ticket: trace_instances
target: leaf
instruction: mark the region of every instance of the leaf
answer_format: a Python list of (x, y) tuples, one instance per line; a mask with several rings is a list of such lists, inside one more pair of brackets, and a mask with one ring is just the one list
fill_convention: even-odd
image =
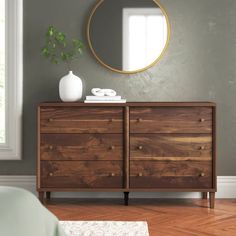
[(47, 33), (47, 37), (48, 36), (50, 37), (54, 35), (56, 31), (54, 27), (53, 26), (49, 26)]
[(42, 55), (50, 60), (52, 63), (57, 64), (61, 61), (64, 62), (68, 63), (73, 60), (77, 58), (77, 55), (81, 55), (83, 52), (84, 45), (80, 39), (72, 39), (71, 41), (67, 40), (66, 35), (64, 32), (59, 31), (53, 26), (49, 26), (46, 32), (45, 43), (44, 47), (41, 50)]
[(49, 52), (48, 48), (44, 47), (41, 51), (42, 55), (45, 55), (43, 56), (48, 57), (50, 53)]
[(58, 32), (57, 36), (56, 34), (56, 39), (60, 42), (64, 42), (64, 41), (66, 37), (64, 33), (62, 32)]

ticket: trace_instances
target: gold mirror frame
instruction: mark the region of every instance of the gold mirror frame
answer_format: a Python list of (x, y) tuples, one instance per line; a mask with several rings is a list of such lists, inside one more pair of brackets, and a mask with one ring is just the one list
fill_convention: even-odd
[(137, 73), (142, 72), (150, 68), (160, 61), (167, 49), (169, 44), (170, 38), (170, 24), (168, 16), (165, 9), (164, 8), (159, 1), (160, 0), (152, 0), (161, 10), (164, 15), (166, 19), (167, 25), (167, 38), (165, 46), (162, 51), (162, 52), (156, 60), (152, 63), (144, 68), (133, 71), (127, 71), (116, 69), (110, 66), (103, 62), (100, 58), (96, 53), (92, 45), (91, 39), (90, 36), (90, 27), (92, 19), (96, 11), (105, 0), (98, 0), (98, 1), (93, 8), (91, 14), (90, 14), (87, 26), (87, 38), (89, 47), (93, 55), (101, 65), (115, 72), (123, 74), (133, 74)]

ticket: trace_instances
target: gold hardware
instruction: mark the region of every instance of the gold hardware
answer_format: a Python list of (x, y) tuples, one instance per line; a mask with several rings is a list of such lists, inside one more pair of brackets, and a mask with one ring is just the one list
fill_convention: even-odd
[(202, 146), (198, 149), (203, 150), (206, 148), (203, 146)]
[(138, 149), (141, 150), (144, 148), (141, 146), (139, 146)]
[(111, 173), (110, 176), (113, 177), (115, 176), (115, 173)]
[(202, 118), (198, 121), (203, 122), (205, 122), (205, 120), (206, 119)]
[(50, 144), (49, 149), (52, 150), (53, 148), (52, 144), (51, 146)]
[(110, 146), (110, 150), (114, 150), (115, 148), (115, 146)]
[(49, 118), (48, 121), (51, 122), (53, 121), (53, 118)]
[(144, 175), (140, 172), (139, 174), (138, 172), (138, 176), (141, 177)]
[(203, 177), (205, 176), (205, 173), (201, 172), (203, 173), (199, 173), (201, 174), (198, 176)]
[(53, 176), (53, 173), (49, 173), (49, 176)]

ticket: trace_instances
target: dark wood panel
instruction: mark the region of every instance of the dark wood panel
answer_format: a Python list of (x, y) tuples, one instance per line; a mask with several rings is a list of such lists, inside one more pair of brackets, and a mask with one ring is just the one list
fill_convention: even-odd
[(206, 101), (201, 101), (203, 102), (137, 102), (117, 103), (113, 103), (112, 105), (108, 103), (94, 103), (74, 102), (67, 102), (69, 103), (61, 102), (43, 102), (39, 104), (40, 106), (49, 107), (197, 107), (215, 107), (216, 105), (215, 103)]
[(104, 108), (96, 107), (45, 107), (41, 107), (41, 133), (123, 133), (123, 108), (115, 107)]
[(38, 109), (38, 150), (37, 173), (37, 188), (39, 192), (62, 191), (120, 191), (124, 192), (135, 191), (185, 191), (216, 192), (215, 158), (216, 154), (215, 111), (215, 104), (206, 102), (146, 102), (144, 103), (109, 104), (59, 103), (42, 103)]
[(41, 160), (123, 160), (123, 138), (122, 134), (41, 134)]
[(130, 188), (178, 188), (212, 188), (212, 162), (185, 161), (180, 162), (170, 161), (130, 161), (130, 171), (131, 175), (130, 180)]
[(131, 134), (130, 141), (130, 158), (133, 160), (161, 160), (165, 159), (172, 160), (203, 160), (207, 161), (212, 159), (212, 136), (208, 134)]
[(134, 107), (130, 109), (130, 129), (131, 133), (212, 133), (212, 108), (206, 107), (145, 107), (147, 108), (139, 107)]
[(41, 161), (41, 179), (42, 187), (47, 187), (58, 188), (56, 187), (65, 188), (123, 188), (123, 163), (119, 161)]

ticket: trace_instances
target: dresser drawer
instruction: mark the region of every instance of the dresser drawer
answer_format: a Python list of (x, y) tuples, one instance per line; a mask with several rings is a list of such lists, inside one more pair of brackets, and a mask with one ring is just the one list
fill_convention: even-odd
[(110, 107), (106, 108), (94, 107), (40, 107), (40, 132), (43, 133), (123, 133), (123, 109), (118, 107)]
[(213, 187), (212, 178), (212, 161), (205, 162), (193, 161), (137, 161), (130, 161), (130, 188), (152, 188), (175, 189), (180, 188), (184, 189), (188, 188), (192, 189), (211, 188)]
[(212, 133), (212, 108), (208, 107), (145, 107), (147, 108), (139, 107), (135, 107), (130, 109), (130, 132), (133, 133)]
[(41, 183), (42, 187), (49, 188), (49, 187), (56, 188), (118, 188), (122, 188), (123, 184), (123, 176), (122, 172), (123, 168), (123, 165), (121, 161), (41, 161)]
[(41, 134), (41, 147), (40, 145), (41, 160), (102, 160), (123, 160), (123, 134)]
[(131, 134), (130, 139), (130, 156), (131, 160), (171, 160), (169, 161), (181, 160), (185, 161), (190, 160), (201, 160), (206, 161), (212, 159), (212, 136), (209, 134)]

